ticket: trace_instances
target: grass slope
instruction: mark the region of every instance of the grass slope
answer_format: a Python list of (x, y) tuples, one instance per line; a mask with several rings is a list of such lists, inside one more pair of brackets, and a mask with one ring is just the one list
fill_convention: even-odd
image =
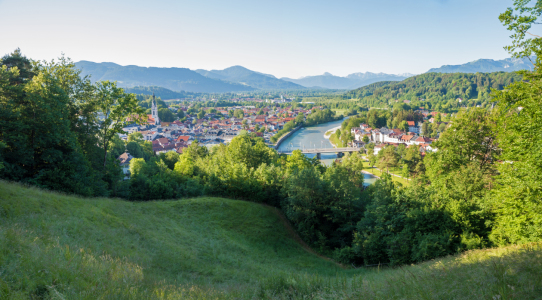
[(275, 209), (254, 203), (218, 198), (202, 198), (153, 202), (131, 202), (115, 199), (90, 199), (58, 194), (0, 181), (0, 299), (205, 299), (314, 298), (327, 299), (350, 298), (385, 299), (532, 299), (542, 294), (542, 251), (540, 245), (517, 246), (499, 249), (480, 250), (400, 269), (344, 269), (305, 250), (286, 227)]

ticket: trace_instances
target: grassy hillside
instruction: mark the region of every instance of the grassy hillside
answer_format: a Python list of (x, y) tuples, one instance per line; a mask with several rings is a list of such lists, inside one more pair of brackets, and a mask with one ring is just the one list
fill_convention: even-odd
[(474, 251), (458, 256), (397, 269), (345, 269), (306, 250), (298, 243), (275, 209), (254, 203), (218, 198), (202, 198), (154, 202), (131, 202), (115, 199), (89, 199), (57, 194), (0, 181), (0, 299), (134, 299), (297, 298), (437, 299), (533, 299), (542, 294), (542, 251), (540, 244)]

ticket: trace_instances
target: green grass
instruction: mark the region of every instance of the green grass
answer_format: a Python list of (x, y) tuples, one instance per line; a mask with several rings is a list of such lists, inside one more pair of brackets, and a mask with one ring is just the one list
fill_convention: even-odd
[(332, 144), (339, 148), (345, 147), (344, 143), (335, 135), (331, 135), (329, 139)]
[[(386, 173), (386, 170), (381, 170), (375, 167), (376, 168), (371, 168), (369, 164), (365, 161), (364, 167), (364, 171), (367, 171), (379, 177), (381, 177), (383, 173)], [(398, 182), (404, 185), (408, 185), (411, 183), (410, 182), (402, 177), (392, 176), (392, 180), (395, 182)], [(400, 176), (401, 176), (401, 169), (399, 168), (390, 168), (389, 173), (392, 174), (396, 174)]]
[(330, 110), (334, 111), (336, 116), (340, 115), (342, 115), (340, 114), (345, 115), (348, 110), (346, 109), (332, 109)]
[(142, 202), (132, 202), (116, 199), (84, 198), (54, 193), (0, 181), (0, 299), (315, 299), (533, 299), (542, 293), (542, 248), (540, 244), (474, 251), (460, 255), (397, 269), (344, 269), (333, 262), (317, 256), (303, 247), (275, 209), (255, 203), (209, 197), (181, 200)]

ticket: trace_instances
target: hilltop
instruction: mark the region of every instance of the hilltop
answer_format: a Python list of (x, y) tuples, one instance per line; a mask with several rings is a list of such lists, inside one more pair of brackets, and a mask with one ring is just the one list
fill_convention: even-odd
[(103, 198), (84, 198), (60, 194), (0, 181), (0, 299), (52, 298), (57, 299), (87, 299), (108, 298), (112, 299), (261, 298), (320, 298), (327, 299), (350, 298), (385, 299), (395, 298), (408, 299), (492, 298), (499, 295), (503, 298), (532, 298), (539, 293), (542, 276), (539, 271), (542, 266), (542, 251), (539, 245), (470, 251), (464, 254), (397, 269), (346, 269), (307, 250), (296, 239), (276, 209), (255, 203), (219, 198), (204, 197), (180, 200), (137, 202)]

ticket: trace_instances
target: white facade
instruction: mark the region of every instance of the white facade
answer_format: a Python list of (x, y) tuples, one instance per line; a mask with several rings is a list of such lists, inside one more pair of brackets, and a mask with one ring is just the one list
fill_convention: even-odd
[(151, 111), (152, 117), (153, 117), (155, 121), (155, 125), (160, 125), (160, 119), (159, 119), (157, 106), (155, 100), (155, 96), (153, 92), (153, 98), (152, 102)]

